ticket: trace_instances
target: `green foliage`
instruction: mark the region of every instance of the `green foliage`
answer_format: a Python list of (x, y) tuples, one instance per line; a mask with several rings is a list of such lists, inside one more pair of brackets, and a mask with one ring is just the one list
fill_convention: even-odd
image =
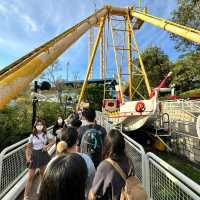
[(45, 102), (40, 102), (39, 105), (37, 116), (40, 118), (44, 119), (46, 123), (47, 127), (50, 126), (55, 123), (56, 119), (58, 115), (62, 115), (63, 117), (63, 110), (61, 108), (59, 103)]
[(103, 98), (104, 92), (104, 85), (102, 84), (91, 84), (93, 85), (89, 85), (87, 89), (86, 94), (84, 98), (84, 101), (88, 100), (90, 104), (90, 106), (96, 110), (101, 110)]
[[(199, 30), (200, 28), (200, 0), (178, 0), (178, 5), (177, 9), (172, 12), (172, 18), (171, 20), (179, 24), (183, 25)], [(183, 38), (174, 34), (171, 34), (171, 38), (176, 42), (176, 47), (177, 49), (182, 51), (195, 50), (200, 50), (200, 48), (198, 44), (194, 43)]]
[(200, 89), (193, 89), (195, 90), (190, 90), (186, 92), (180, 93), (179, 96), (186, 98), (190, 97), (194, 97), (199, 96), (200, 98)]
[(151, 46), (147, 48), (141, 53), (142, 58), (148, 78), (149, 78), (150, 86), (154, 88), (154, 87), (158, 86), (161, 80), (168, 74), (171, 69), (173, 64), (170, 61), (167, 55), (158, 47), (154, 46)]
[(192, 89), (192, 80), (200, 80), (200, 57), (198, 53), (191, 53), (187, 54), (182, 58), (178, 60), (177, 61), (174, 66), (173, 71), (173, 83), (177, 84), (176, 85), (176, 88), (181, 91), (186, 91)]
[(26, 105), (24, 105), (26, 104), (14, 107), (10, 107), (8, 106), (2, 110), (1, 109), (0, 116), (0, 125), (1, 129), (0, 140), (1, 141), (0, 146), (0, 150), (28, 136), (31, 131), (31, 113), (28, 112), (28, 109)]
[[(169, 59), (167, 55), (158, 47), (154, 46), (150, 46), (145, 49), (141, 54), (141, 55), (145, 69), (150, 85), (152, 89), (158, 86), (159, 84), (164, 78), (171, 70), (173, 66), (173, 64)], [(144, 80), (143, 81), (140, 85), (137, 90), (141, 94), (146, 98), (148, 97), (147, 89)], [(135, 89), (139, 85), (137, 84), (141, 82), (141, 76), (136, 75), (134, 76), (133, 74), (133, 82), (132, 84)], [(141, 97), (136, 93), (133, 95), (134, 99), (141, 99)], [(125, 90), (124, 94), (128, 97), (128, 86)], [(140, 66), (139, 61), (140, 60), (136, 60), (136, 66)], [(137, 75), (137, 72), (141, 72), (136, 68), (133, 70)]]
[[(0, 142), (1, 140), (0, 147), (0, 151), (6, 147), (15, 143), (29, 136), (32, 131), (32, 106), (31, 102), (26, 99), (28, 98), (21, 98), (17, 100), (17, 105), (13, 107), (9, 106), (0, 111)], [(61, 108), (59, 103), (41, 102), (40, 101), (37, 111), (37, 116), (45, 120), (46, 122), (47, 127), (48, 127), (54, 124), (58, 115), (63, 115), (63, 111), (64, 112)], [(70, 112), (70, 110), (67, 110), (67, 116)]]

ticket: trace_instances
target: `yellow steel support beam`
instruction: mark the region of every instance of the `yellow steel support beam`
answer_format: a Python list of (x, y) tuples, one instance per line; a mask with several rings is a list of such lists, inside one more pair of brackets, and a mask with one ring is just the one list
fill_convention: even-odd
[(128, 42), (127, 47), (128, 45), (127, 49), (128, 47), (128, 75), (129, 91), (129, 100), (132, 100), (133, 95), (132, 94), (132, 44), (131, 31), (131, 27), (129, 23), (127, 23), (127, 27), (128, 33), (127, 32), (128, 37), (127, 42)]
[(118, 62), (117, 55), (116, 45), (115, 42), (114, 37), (114, 33), (112, 24), (112, 20), (110, 20), (110, 24), (112, 39), (114, 51), (115, 61), (117, 68), (117, 73), (119, 84), (120, 94), (122, 102), (123, 104), (124, 100), (123, 92), (122, 88), (121, 77), (122, 70), (121, 67)]
[(37, 49), (32, 52), (26, 56), (12, 64), (3, 71), (0, 76), (0, 109), (4, 107), (10, 100), (14, 98), (28, 86), (30, 82), (40, 74), (47, 66), (51, 64), (68, 48), (86, 32), (90, 28), (94, 25), (97, 24), (100, 19), (108, 14), (108, 9), (109, 8), (105, 7), (89, 17), (87, 19), (76, 25), (64, 33)]
[[(88, 58), (88, 62), (89, 64), (89, 60), (91, 56), (94, 45), (94, 28), (91, 28), (89, 31), (89, 49)], [(89, 79), (92, 79), (93, 77), (93, 65), (91, 71), (91, 72), (89, 76)]]
[(137, 11), (133, 9), (132, 8), (131, 12), (130, 12), (132, 17), (135, 17), (139, 19), (154, 25), (160, 27), (160, 28), (175, 34), (185, 38), (192, 41), (200, 44), (200, 31), (184, 26), (180, 25), (170, 21), (164, 19), (149, 15), (143, 12)]
[(104, 79), (105, 77), (105, 30), (103, 30), (101, 38), (100, 54), (100, 79)]
[[(105, 17), (109, 13), (110, 15), (127, 16), (128, 14), (128, 8), (117, 8), (110, 6), (106, 6), (78, 24), (41, 46), (36, 49), (18, 60), (4, 69), (0, 71), (0, 109), (4, 107), (11, 99), (15, 97), (27, 87), (29, 83), (39, 75), (45, 68), (51, 64), (68, 48), (76, 41), (90, 28), (98, 23), (101, 17)], [(200, 31), (193, 29), (156, 17), (146, 14), (146, 12), (142, 12), (131, 9), (130, 13), (131, 17), (135, 17), (139, 19), (159, 27), (163, 29), (183, 37), (194, 42), (200, 43)]]
[(88, 80), (92, 67), (92, 66), (94, 59), (97, 49), (100, 39), (102, 34), (105, 21), (105, 17), (103, 17), (100, 22), (100, 25), (98, 34), (95, 42), (94, 47), (92, 51), (92, 53), (89, 61), (87, 70), (83, 85), (81, 91), (78, 102), (76, 109), (78, 110), (80, 108), (80, 104), (82, 99), (85, 92), (86, 87)]
[(147, 90), (147, 91), (149, 95), (151, 94), (151, 90), (147, 75), (146, 71), (145, 70), (145, 69), (140, 53), (137, 42), (135, 36), (132, 26), (129, 15), (128, 16), (128, 21), (129, 25), (131, 28), (131, 30), (132, 34), (135, 47), (138, 54), (139, 62), (141, 67), (142, 73), (144, 76), (145, 83)]

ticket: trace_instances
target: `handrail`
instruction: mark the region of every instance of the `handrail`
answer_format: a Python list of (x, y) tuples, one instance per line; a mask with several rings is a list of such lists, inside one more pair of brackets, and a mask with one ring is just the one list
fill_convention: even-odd
[[(145, 189), (152, 200), (154, 199), (154, 194), (159, 191), (156, 191), (156, 187), (152, 187), (152, 185), (155, 186), (161, 182), (159, 181), (165, 181), (168, 177), (170, 183), (167, 183), (166, 188), (167, 191), (172, 188), (172, 191), (177, 198), (177, 200), (181, 200), (183, 196), (178, 196), (183, 193), (183, 195), (191, 196), (191, 200), (200, 200), (200, 186), (189, 178), (167, 163), (154, 154), (149, 151), (146, 155), (144, 148), (139, 144), (128, 136), (122, 132), (126, 142), (126, 148), (129, 147), (127, 152), (130, 157), (134, 162), (138, 177), (140, 177), (140, 181), (144, 184)], [(27, 171), (26, 169), (20, 177), (22, 179), (15, 179), (12, 185), (19, 181), (18, 184), (13, 187), (9, 187), (10, 192), (3, 197), (4, 200), (16, 199), (17, 195), (19, 195), (22, 191), (24, 189), (27, 178), (27, 175), (23, 176)], [(97, 112), (97, 121), (99, 117), (100, 122), (106, 126), (108, 131), (112, 128), (112, 124), (108, 123), (104, 118), (103, 114), (101, 112)], [(49, 152), (54, 153), (55, 151), (55, 145), (53, 145)], [(158, 169), (163, 175), (157, 174)], [(18, 147), (16, 144), (12, 146)], [(155, 174), (155, 178), (151, 177)], [(151, 194), (152, 190), (154, 193), (153, 195)], [(6, 152), (11, 153), (8, 151), (1, 151)], [(154, 182), (154, 181), (156, 179), (158, 181)], [(174, 191), (172, 187), (175, 187)], [(182, 193), (179, 193), (179, 189), (180, 191)], [(51, 131), (51, 129), (47, 131)], [(173, 185), (171, 185), (172, 181)], [(155, 173), (154, 172), (155, 169)]]
[(144, 147), (129, 137), (122, 132), (121, 132), (125, 139), (131, 143), (135, 145), (134, 146), (138, 148), (141, 152), (142, 153), (146, 154), (145, 153)]
[[(0, 191), (1, 191), (0, 195), (0, 199), (19, 181), (22, 177), (26, 175), (27, 171), (27, 169), (25, 163), (24, 147), (26, 144), (28, 140), (28, 138), (26, 138), (12, 145), (5, 148), (0, 154)], [(55, 149), (55, 145), (53, 145), (48, 151), (50, 155), (54, 153)], [(52, 126), (47, 129), (47, 134), (51, 133), (53, 126)], [(12, 158), (13, 160), (13, 156), (12, 155), (16, 156), (16, 162), (13, 163)], [(10, 166), (10, 172), (8, 169), (8, 172), (4, 170), (6, 169), (5, 166), (8, 167)], [(2, 174), (3, 172), (7, 173), (6, 175), (8, 175), (11, 177), (7, 177), (4, 175), (6, 174)], [(5, 183), (6, 178), (8, 178), (9, 178), (7, 183), (7, 180)], [(13, 174), (9, 174), (12, 170)], [(18, 192), (20, 191), (15, 191), (15, 193)], [(3, 164), (5, 165), (3, 168)], [(9, 165), (9, 166), (6, 165), (10, 164)], [(19, 169), (16, 168), (19, 167)], [(12, 180), (12, 182), (9, 181)]]
[[(188, 188), (186, 189), (186, 187), (182, 185), (180, 186), (184, 188), (188, 193), (192, 193), (190, 192), (191, 188), (196, 194), (200, 195), (200, 185), (199, 185), (183, 174), (173, 167), (163, 160), (159, 158), (159, 157), (154, 154), (150, 152), (149, 152), (146, 154), (148, 158), (154, 161), (154, 164), (162, 166), (162, 168), (166, 169), (168, 172), (168, 174), (166, 175), (170, 176), (170, 174), (174, 174), (172, 175), (177, 178), (180, 181), (186, 185), (187, 185)], [(198, 197), (197, 195), (197, 199), (200, 199), (199, 195)], [(189, 191), (188, 189), (189, 187), (190, 189)], [(180, 182), (175, 182), (178, 183)], [(165, 172), (166, 174), (166, 171)]]
[[(14, 144), (9, 146), (2, 150), (0, 154), (3, 155), (4, 155), (11, 150), (17, 147), (18, 146), (22, 145), (23, 143), (27, 142), (29, 137), (26, 138)], [(47, 132), (52, 130), (53, 126), (51, 126), (47, 128)]]

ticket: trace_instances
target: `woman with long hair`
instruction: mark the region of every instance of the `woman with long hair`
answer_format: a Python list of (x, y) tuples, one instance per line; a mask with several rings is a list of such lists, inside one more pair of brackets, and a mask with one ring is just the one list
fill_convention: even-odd
[[(78, 133), (76, 129), (72, 127), (67, 127), (69, 128), (64, 128), (62, 131), (61, 140), (57, 145), (57, 154), (64, 154), (73, 153), (77, 153), (77, 149), (76, 144), (78, 136)], [(86, 182), (85, 191), (85, 195), (86, 199), (87, 199), (89, 191), (92, 185), (92, 183), (95, 173), (95, 168), (93, 163), (90, 157), (86, 154), (82, 153), (78, 153), (84, 160), (86, 164), (88, 173)]]
[(66, 199), (73, 200), (85, 200), (85, 187), (87, 175), (87, 167), (85, 163), (83, 158), (78, 154), (76, 153), (69, 153), (67, 154), (62, 154), (58, 156), (51, 160), (46, 169), (41, 184), (39, 194), (39, 200), (62, 200)]
[(47, 164), (49, 160), (49, 155), (47, 151), (49, 147), (55, 143), (55, 142), (54, 138), (49, 136), (47, 132), (46, 126), (44, 120), (38, 119), (35, 123), (33, 128), (33, 132), (30, 136), (28, 142), (26, 146), (26, 152), (25, 152), (28, 170), (28, 180), (25, 189), (24, 196), (24, 200), (28, 199), (28, 197), (31, 191), (32, 187), (33, 180), (35, 173), (35, 171), (38, 167), (40, 170), (40, 175), (43, 176), (44, 171)]
[[(104, 200), (119, 200), (120, 198), (121, 190), (124, 185), (125, 185), (125, 181), (122, 178), (116, 171), (110, 163), (106, 160), (103, 160), (99, 165), (97, 169), (89, 195), (89, 200), (97, 200), (95, 199)], [(127, 176), (135, 174), (134, 173), (134, 171), (133, 166), (131, 162), (128, 158), (125, 152), (125, 141), (123, 136), (120, 131), (116, 129), (112, 129), (107, 135), (105, 140), (104, 147), (104, 158), (108, 158), (112, 160), (117, 163)]]

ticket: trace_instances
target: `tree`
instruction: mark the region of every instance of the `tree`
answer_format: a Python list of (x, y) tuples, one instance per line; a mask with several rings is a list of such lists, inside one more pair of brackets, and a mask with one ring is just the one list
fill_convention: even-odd
[(89, 85), (86, 91), (86, 95), (85, 95), (83, 100), (89, 102), (90, 106), (91, 107), (96, 110), (101, 110), (102, 106), (103, 97), (104, 93), (104, 85), (102, 84), (91, 84), (93, 85)]
[(176, 88), (181, 91), (186, 91), (190, 89), (192, 89), (193, 85), (192, 81), (200, 81), (200, 55), (197, 53), (188, 53), (182, 58), (178, 59), (174, 66), (173, 71), (174, 76), (173, 77), (173, 83), (177, 84), (176, 85)]
[(16, 106), (7, 106), (3, 109), (1, 110), (0, 115), (0, 125), (1, 129), (0, 140), (1, 141), (0, 146), (0, 151), (4, 148), (14, 143), (23, 139), (29, 135), (32, 130), (31, 125), (31, 117), (30, 108), (31, 104), (28, 105), (27, 102), (23, 101), (22, 102), (21, 99), (19, 104), (18, 101)]
[(64, 88), (64, 80), (63, 80), (57, 76), (57, 72), (61, 71), (62, 69), (62, 68), (59, 61), (57, 59), (53, 64), (48, 67), (40, 77), (42, 79), (48, 80), (53, 86), (57, 92), (57, 96), (61, 107), (64, 113), (64, 104), (62, 99), (62, 95)]
[[(178, 5), (177, 9), (172, 12), (172, 21), (177, 23), (183, 25), (196, 29), (200, 30), (200, 0), (178, 0)], [(172, 39), (176, 42), (176, 49), (180, 50), (181, 51), (185, 51), (196, 50), (200, 51), (200, 46), (197, 44), (183, 38), (174, 34), (170, 34)]]
[[(151, 47), (146, 48), (142, 54), (141, 54), (145, 69), (147, 73), (148, 78), (150, 83), (150, 86), (154, 88), (154, 87), (158, 86), (160, 82), (168, 73), (170, 71), (173, 64), (172, 63), (169, 59), (167, 55), (158, 47), (154, 46), (149, 46)], [(139, 65), (138, 62), (137, 60), (137, 65)]]

